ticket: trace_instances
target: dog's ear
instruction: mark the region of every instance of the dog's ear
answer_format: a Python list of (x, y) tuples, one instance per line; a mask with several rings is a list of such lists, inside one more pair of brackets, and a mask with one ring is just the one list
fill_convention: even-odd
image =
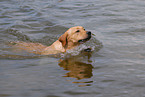
[(64, 34), (60, 36), (58, 40), (61, 42), (62, 42), (63, 47), (65, 47), (67, 43), (67, 39), (68, 33), (66, 31)]

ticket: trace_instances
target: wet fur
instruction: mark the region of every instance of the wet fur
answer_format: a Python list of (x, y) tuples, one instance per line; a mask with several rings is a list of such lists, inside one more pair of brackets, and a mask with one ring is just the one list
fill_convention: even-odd
[[(24, 50), (31, 53), (39, 54), (43, 55), (54, 54), (65, 52), (68, 50), (73, 48), (79, 45), (84, 42), (85, 42), (91, 38), (91, 34), (90, 33), (92, 32), (89, 32), (89, 35), (87, 30), (86, 32), (85, 29), (81, 26), (75, 26), (77, 27), (73, 27), (67, 30), (64, 34), (60, 36), (58, 40), (55, 41), (52, 45), (48, 46), (43, 45), (39, 43), (21, 42), (23, 41), (13, 42), (10, 43), (14, 45), (11, 45), (15, 48), (19, 49)], [(80, 41), (82, 42), (79, 42)]]

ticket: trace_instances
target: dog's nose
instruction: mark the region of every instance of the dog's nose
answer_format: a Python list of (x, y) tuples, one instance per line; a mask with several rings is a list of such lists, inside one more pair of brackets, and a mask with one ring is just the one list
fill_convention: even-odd
[(89, 35), (91, 35), (91, 32), (89, 31), (86, 33)]

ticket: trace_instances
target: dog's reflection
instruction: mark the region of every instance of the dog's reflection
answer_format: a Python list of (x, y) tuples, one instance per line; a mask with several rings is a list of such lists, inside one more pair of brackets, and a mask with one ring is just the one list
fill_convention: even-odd
[(70, 57), (72, 58), (67, 58), (63, 60), (60, 60), (62, 61), (58, 64), (59, 66), (65, 68), (63, 69), (68, 71), (70, 72), (66, 73), (64, 77), (72, 77), (77, 79), (78, 80), (87, 78), (91, 78), (93, 76), (92, 71), (93, 67), (90, 63), (86, 62), (88, 63), (82, 62), (81, 63), (81, 59), (79, 59), (76, 57)]

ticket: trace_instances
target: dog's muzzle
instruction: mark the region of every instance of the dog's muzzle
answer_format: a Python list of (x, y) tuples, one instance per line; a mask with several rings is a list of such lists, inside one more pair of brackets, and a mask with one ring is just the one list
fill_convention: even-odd
[(87, 31), (87, 33), (90, 37), (91, 36), (91, 32), (89, 31)]
[(78, 41), (79, 43), (83, 43), (87, 41), (91, 38), (91, 32), (89, 31), (85, 32), (88, 34), (88, 37), (84, 39)]

